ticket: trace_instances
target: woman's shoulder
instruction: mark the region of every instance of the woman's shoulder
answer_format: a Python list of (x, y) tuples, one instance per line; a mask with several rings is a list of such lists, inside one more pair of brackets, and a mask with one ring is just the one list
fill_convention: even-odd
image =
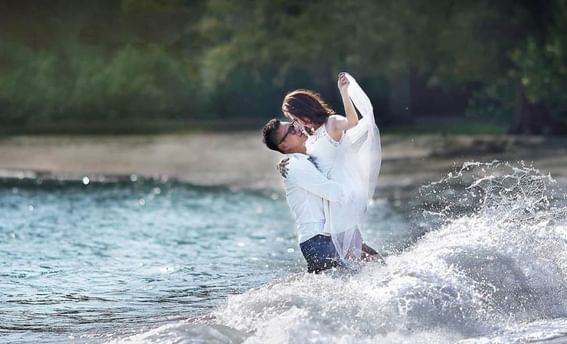
[(344, 125), (347, 120), (346, 118), (340, 115), (333, 115), (328, 118), (325, 128), (326, 133), (329, 138), (335, 144), (339, 144), (342, 140), (344, 132)]
[(337, 122), (341, 122), (347, 120), (345, 116), (340, 115), (336, 114), (332, 115), (330, 115), (327, 120), (327, 125), (336, 123)]
[(329, 118), (326, 123), (317, 128), (309, 138), (307, 142), (308, 146), (313, 146), (317, 144), (317, 143), (326, 142), (330, 143), (334, 146), (338, 146), (342, 140), (342, 136), (338, 136), (334, 127), (334, 123), (333, 125), (332, 121), (336, 120)]
[(329, 133), (340, 133), (344, 132), (346, 126), (348, 126), (348, 121), (346, 117), (339, 115), (333, 115), (328, 117), (328, 119), (326, 123), (326, 128)]

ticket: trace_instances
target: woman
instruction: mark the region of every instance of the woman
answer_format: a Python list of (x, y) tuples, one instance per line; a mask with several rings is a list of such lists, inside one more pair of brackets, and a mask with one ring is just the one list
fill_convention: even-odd
[[(360, 231), (366, 213), (368, 201), (373, 195), (381, 163), (381, 152), (379, 132), (376, 126), (371, 103), (356, 81), (348, 73), (339, 73), (338, 84), (347, 117), (337, 115), (314, 91), (304, 90), (296, 90), (287, 94), (282, 105), (282, 113), (301, 124), (309, 135), (306, 145), (307, 154), (312, 157), (319, 170), (329, 178), (346, 186), (350, 193), (348, 201), (340, 205), (329, 202), (325, 203), (326, 230), (330, 233), (340, 258), (356, 259), (361, 257), (362, 237)], [(359, 120), (354, 105), (360, 112), (363, 118)]]

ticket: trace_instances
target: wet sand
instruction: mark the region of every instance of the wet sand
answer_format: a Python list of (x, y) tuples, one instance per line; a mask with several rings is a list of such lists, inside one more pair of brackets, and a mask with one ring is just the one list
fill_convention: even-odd
[[(199, 185), (226, 185), (231, 187), (282, 190), (281, 180), (274, 167), (282, 155), (265, 148), (261, 142), (259, 132), (240, 132), (236, 133), (196, 133), (181, 135), (105, 136), (21, 136), (0, 138), (0, 177), (43, 176), (49, 178), (95, 178), (102, 176), (118, 176), (165, 177)], [(563, 185), (567, 185), (567, 138), (518, 137), (508, 136), (452, 136), (430, 135), (403, 136), (386, 134), (382, 136), (383, 156), (382, 168), (377, 193), (389, 197), (400, 197), (414, 193), (421, 184), (438, 179), (460, 166), (466, 161), (488, 161), (497, 160), (515, 162), (522, 160), (533, 165), (545, 173), (549, 173)]]

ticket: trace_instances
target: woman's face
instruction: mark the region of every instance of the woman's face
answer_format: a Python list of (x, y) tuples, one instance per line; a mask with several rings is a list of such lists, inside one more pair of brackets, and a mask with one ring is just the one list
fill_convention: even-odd
[(313, 127), (313, 123), (308, 119), (303, 119), (292, 114), (291, 115), (291, 116), (303, 129), (308, 128), (313, 129), (317, 129)]

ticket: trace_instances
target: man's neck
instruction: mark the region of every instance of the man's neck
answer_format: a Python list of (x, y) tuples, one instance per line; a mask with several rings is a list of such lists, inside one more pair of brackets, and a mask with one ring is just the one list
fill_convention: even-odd
[(306, 150), (304, 146), (303, 149), (299, 150), (291, 151), (286, 152), (286, 154), (295, 154), (297, 153), (302, 154), (306, 154)]

